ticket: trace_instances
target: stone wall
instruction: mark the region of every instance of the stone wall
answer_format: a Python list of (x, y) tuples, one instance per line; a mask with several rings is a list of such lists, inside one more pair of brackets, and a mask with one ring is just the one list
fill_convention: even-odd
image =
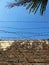
[[(16, 41), (11, 42), (13, 41), (9, 41), (8, 43), (12, 42), (12, 45), (11, 46), (6, 48), (6, 50), (0, 49), (0, 65), (49, 65), (49, 40), (14, 40)], [(5, 41), (0, 41), (0, 43), (3, 42), (5, 43)], [(6, 40), (6, 42), (7, 42), (7, 41)]]

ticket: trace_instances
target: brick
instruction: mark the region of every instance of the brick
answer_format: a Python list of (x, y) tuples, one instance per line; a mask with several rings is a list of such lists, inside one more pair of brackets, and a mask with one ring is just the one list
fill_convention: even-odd
[(7, 63), (7, 65), (12, 65), (12, 63)]
[[(43, 43), (42, 40), (40, 41), (40, 40), (32, 40), (33, 42), (32, 42), (32, 46), (30, 44), (27, 44), (31, 42), (31, 40), (24, 40), (22, 41), (22, 40), (17, 40), (13, 42), (14, 44), (10, 48), (7, 48), (7, 50), (5, 51), (2, 50), (2, 51), (0, 51), (0, 63), (1, 61), (7, 61), (8, 62), (9, 61), (9, 64), (8, 65), (11, 65), (12, 64), (12, 62), (14, 62), (14, 65), (16, 63), (16, 65), (24, 65), (25, 64), (25, 65), (32, 65), (27, 63), (34, 63), (35, 61), (37, 63), (39, 62), (39, 63), (43, 63), (43, 62), (48, 63), (49, 62), (49, 48), (48, 47), (49, 47), (49, 45), (48, 44), (46, 44), (46, 42)], [(6, 65), (2, 63), (0, 65)], [(23, 45), (20, 44), (23, 43)], [(10, 61), (12, 61), (10, 64)], [(25, 42), (25, 44), (23, 42)], [(28, 46), (30, 47), (28, 48)], [(43, 46), (41, 47), (41, 46)], [(25, 63), (23, 64), (23, 63)], [(46, 40), (45, 40), (46, 41)], [(48, 41), (49, 41), (49, 40)], [(26, 64), (25, 64), (26, 63)]]
[(21, 63), (20, 63), (16, 63), (13, 65), (25, 65)]
[(0, 63), (0, 65), (6, 65), (6, 63)]

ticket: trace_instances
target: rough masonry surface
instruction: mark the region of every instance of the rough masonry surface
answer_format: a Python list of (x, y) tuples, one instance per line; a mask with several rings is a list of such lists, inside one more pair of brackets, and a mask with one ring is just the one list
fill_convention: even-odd
[[(0, 65), (49, 65), (49, 40), (22, 40), (8, 41), (3, 41), (5, 40), (2, 41), (1, 39), (0, 44)], [(6, 46), (8, 45), (4, 45), (7, 47), (2, 48), (4, 47), (2, 47), (4, 43), (8, 44), (8, 43), (11, 45)], [(11, 42), (12, 42), (13, 43), (11, 43)], [(5, 51), (5, 49), (6, 49), (6, 50)]]

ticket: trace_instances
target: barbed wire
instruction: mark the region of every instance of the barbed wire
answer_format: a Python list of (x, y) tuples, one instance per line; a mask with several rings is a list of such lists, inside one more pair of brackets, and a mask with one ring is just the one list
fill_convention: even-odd
[(49, 27), (37, 27), (39, 28), (35, 27), (30, 28), (32, 27), (28, 28), (30, 27), (21, 28), (17, 27), (0, 27), (0, 28), (4, 28), (13, 29), (18, 30), (22, 30), (31, 29), (29, 30), (34, 29), (49, 29)]
[(19, 33), (24, 34), (49, 34), (49, 32), (31, 32), (19, 31), (13, 32), (4, 30), (0, 30), (0, 32), (8, 33), (17, 34), (21, 34)]
[(24, 30), (29, 29), (49, 29), (49, 27), (45, 27), (33, 28), (34, 27), (30, 28), (17, 28), (11, 27), (7, 27), (5, 28), (15, 29), (19, 29), (23, 30), (26, 29)]
[(12, 23), (17, 22), (20, 23), (18, 22), (25, 23), (49, 23), (48, 21), (0, 21), (1, 22), (14, 22)]
[[(4, 40), (7, 39), (7, 40), (14, 39), (14, 40), (17, 39), (34, 39), (33, 36), (38, 37), (42, 37), (42, 36), (46, 37), (44, 36), (48, 37), (49, 36), (49, 32), (43, 32), (41, 33), (37, 32), (39, 33), (31, 32), (24, 32), (20, 31), (16, 32), (12, 32), (4, 30), (0, 30), (0, 32), (7, 33), (14, 34), (18, 35), (16, 34), (20, 35), (21, 33), (21, 36), (17, 37), (19, 36), (15, 37), (3, 37), (3, 35), (0, 39)], [(28, 36), (23, 35), (25, 34), (29, 34), (30, 35), (31, 33), (31, 36), (26, 35)], [(19, 33), (18, 34), (18, 32), (19, 32)]]
[[(45, 26), (45, 27), (33, 27), (31, 28), (31, 27), (24, 27), (24, 28), (19, 28), (19, 27), (3, 27), (3, 26), (1, 28), (7, 28), (7, 30), (0, 30), (0, 34), (2, 31), (3, 33), (8, 33), (8, 34), (15, 34), (15, 35), (19, 35), (19, 37), (18, 36), (17, 37), (4, 37), (4, 36), (1, 36), (1, 39), (21, 39), (22, 38), (22, 39), (32, 39), (34, 35), (35, 37), (40, 37), (40, 36), (43, 37), (44, 36), (45, 37), (45, 36), (48, 37), (49, 36), (49, 31), (46, 31), (44, 32), (44, 31), (34, 32), (34, 31), (30, 31), (30, 32), (28, 32), (29, 30), (34, 30), (35, 29), (35, 30), (43, 30), (44, 29), (45, 30), (46, 29), (46, 30), (49, 30), (49, 26)], [(33, 24), (36, 23), (36, 24), (49, 24), (49, 22), (48, 21), (0, 21), (1, 23), (5, 22), (5, 23), (8, 22), (8, 23), (16, 23), (17, 22), (17, 23), (33, 23)], [(8, 31), (8, 29), (13, 29), (14, 30), (14, 29), (16, 30), (15, 32), (14, 31)], [(22, 31), (22, 30), (28, 30), (28, 31)], [(20, 34), (21, 34), (21, 37), (20, 37)], [(17, 30), (19, 30), (18, 32)], [(28, 34), (26, 35), (26, 34)], [(31, 35), (29, 36), (29, 35)], [(20, 31), (21, 30), (21, 31)], [(8, 35), (7, 36), (8, 36)]]
[[(11, 40), (12, 39), (17, 40), (15, 39), (20, 39), (25, 40), (23, 39), (28, 40), (29, 40), (32, 39), (30, 40), (35, 39), (43, 39), (43, 38), (36, 38), (38, 37), (33, 38), (33, 36), (29, 36), (25, 37), (27, 36), (17, 37), (7, 37), (1, 36), (0, 39), (5, 40), (3, 39), (7, 39)], [(44, 39), (48, 39), (49, 38), (45, 38)]]
[(14, 29), (18, 29), (22, 30), (27, 29), (49, 29), (49, 27), (45, 27), (33, 28), (19, 28), (9, 27), (5, 27), (7, 28)]

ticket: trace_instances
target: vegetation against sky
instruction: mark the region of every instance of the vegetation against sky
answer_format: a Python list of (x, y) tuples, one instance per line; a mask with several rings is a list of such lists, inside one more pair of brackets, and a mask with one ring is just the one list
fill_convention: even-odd
[(15, 0), (14, 2), (9, 4), (8, 6), (11, 8), (15, 6), (26, 6), (26, 9), (29, 9), (29, 12), (33, 12), (36, 13), (39, 7), (40, 9), (40, 13), (42, 16), (44, 12), (45, 12), (48, 1), (49, 0)]

